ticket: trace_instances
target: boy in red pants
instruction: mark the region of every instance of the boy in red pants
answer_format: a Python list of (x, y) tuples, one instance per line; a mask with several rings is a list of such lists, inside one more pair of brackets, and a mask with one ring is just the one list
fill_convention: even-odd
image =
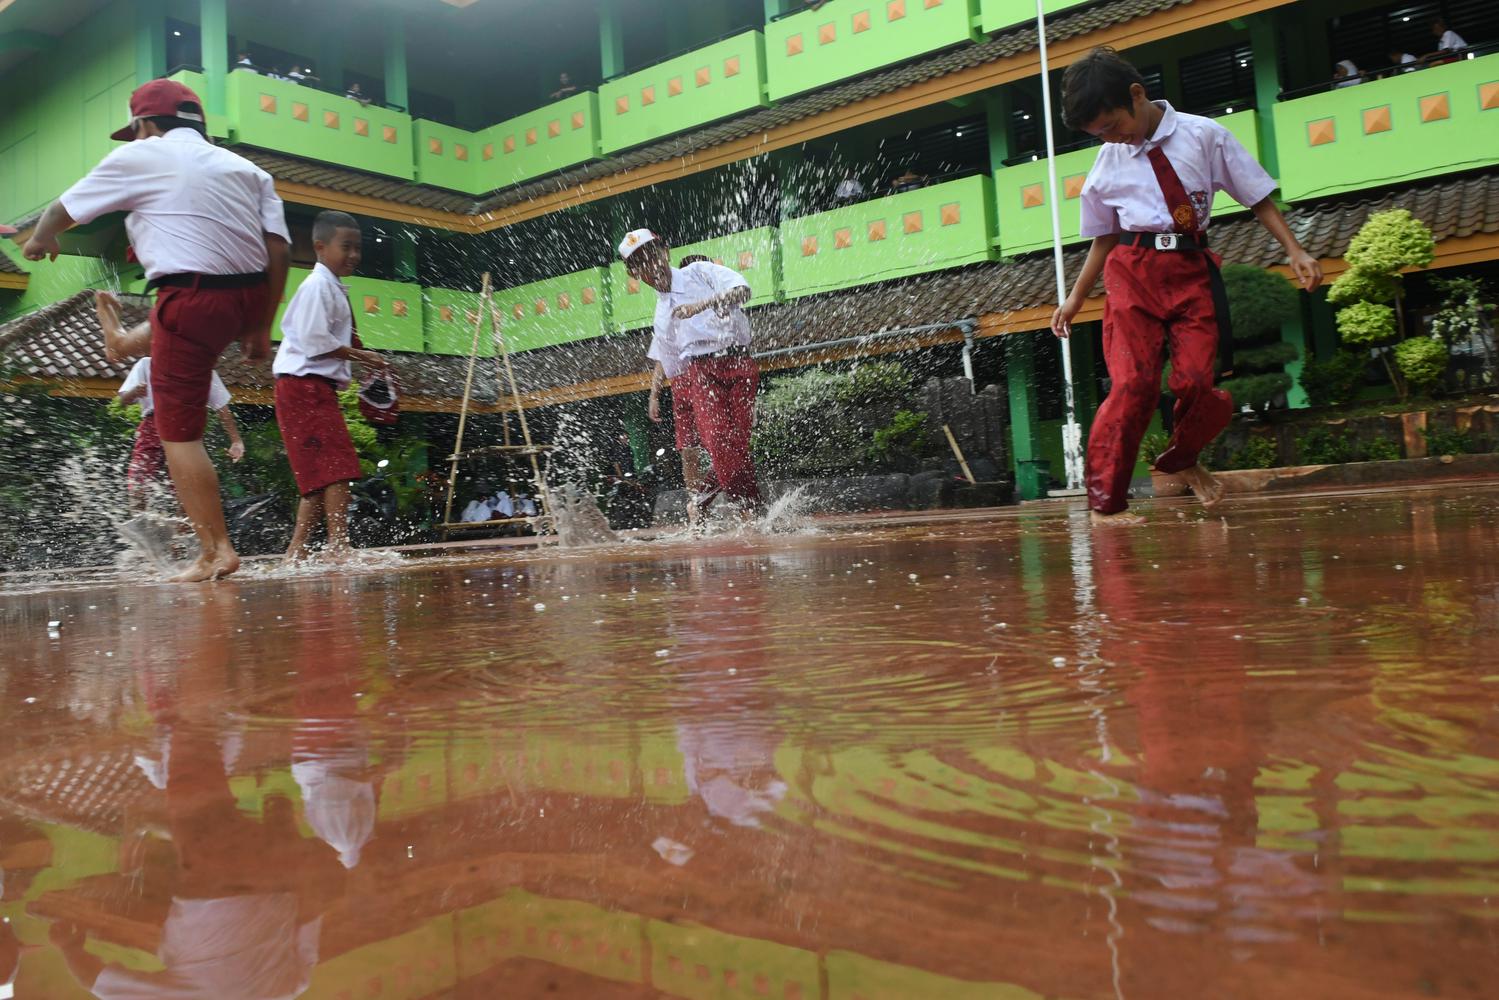
[(666, 365), (664, 351), (675, 353), (683, 371), (672, 391), (688, 393), (700, 440), (710, 455), (713, 468), (700, 493), (689, 502), (702, 513), (720, 492), (748, 518), (761, 499), (749, 448), (759, 371), (749, 351), (750, 325), (741, 306), (751, 298), (751, 289), (741, 274), (710, 261), (700, 261), (681, 268), (671, 268), (667, 243), (648, 229), (638, 229), (627, 234), (618, 248), (630, 276), (655, 288), (658, 298), (652, 356)]
[(352, 361), (383, 369), (388, 364), (380, 354), (364, 349), (358, 339), (348, 294), (340, 279), (354, 274), (362, 257), (362, 232), (355, 218), (340, 211), (323, 211), (314, 221), (312, 236), (318, 263), (293, 296), (282, 317), (283, 338), (274, 360), (276, 416), (301, 499), (286, 561), (291, 564), (310, 556), (309, 537), (319, 519), (326, 522), (328, 551), (339, 557), (348, 550), (347, 511), (350, 501), (350, 482), (361, 478), (361, 466), (336, 394), (352, 382)]
[(1321, 266), (1300, 247), (1270, 196), (1277, 184), (1224, 127), (1207, 118), (1178, 113), (1166, 101), (1150, 102), (1139, 72), (1110, 48), (1097, 48), (1067, 69), (1062, 84), (1065, 123), (1105, 142), (1081, 193), (1081, 233), (1094, 239), (1075, 287), (1053, 314), (1052, 331), (1063, 339), (1101, 272), (1105, 280), (1104, 354), (1113, 389), (1098, 410), (1089, 435), (1086, 482), (1093, 523), (1138, 524), (1144, 519), (1127, 512), (1126, 496), (1140, 443), (1159, 399), (1164, 345), (1168, 345), (1172, 367), (1169, 386), (1176, 399), (1174, 429), (1166, 450), (1153, 461), (1158, 472), (1182, 474), (1206, 507), (1222, 499), (1222, 486), (1198, 461), (1199, 452), (1228, 424), (1234, 408), (1230, 396), (1212, 385), (1220, 335), (1229, 336), (1218, 258), (1206, 248), (1213, 196), (1221, 189), (1249, 208), (1286, 251), (1292, 271), (1307, 292), (1322, 281)]

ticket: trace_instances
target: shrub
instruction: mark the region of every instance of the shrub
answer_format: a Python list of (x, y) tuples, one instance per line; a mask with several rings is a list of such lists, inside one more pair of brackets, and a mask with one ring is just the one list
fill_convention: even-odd
[(1296, 360), (1301, 354), (1300, 350), (1293, 344), (1282, 341), (1275, 341), (1261, 345), (1235, 351), (1235, 366), (1253, 370), (1271, 370)]
[(1399, 279), (1396, 275), (1372, 272), (1357, 268), (1350, 268), (1337, 278), (1329, 288), (1327, 297), (1329, 304), (1340, 305), (1361, 301), (1384, 303), (1393, 302), (1400, 290)]
[(1423, 428), (1429, 455), (1437, 456), (1467, 454), (1473, 452), (1473, 443), (1469, 433), (1450, 430)]
[(1429, 392), (1442, 378), (1448, 362), (1448, 347), (1440, 340), (1428, 337), (1407, 339), (1396, 346), (1394, 352), (1396, 365), (1409, 384), (1419, 392)]
[(1367, 360), (1362, 354), (1346, 351), (1339, 351), (1331, 358), (1321, 361), (1308, 361), (1304, 366), (1299, 380), (1311, 406), (1333, 406), (1346, 404), (1356, 397), (1363, 381), (1367, 367)]
[(1251, 436), (1243, 447), (1234, 453), (1230, 459), (1228, 467), (1242, 469), (1266, 469), (1278, 465), (1278, 447), (1272, 438), (1265, 436)]
[(1292, 384), (1291, 376), (1282, 371), (1269, 373), (1251, 374), (1224, 380), (1219, 387), (1230, 394), (1237, 406), (1248, 406), (1256, 410), (1264, 409), (1289, 390)]
[(1359, 301), (1345, 307), (1336, 314), (1336, 321), (1339, 333), (1344, 343), (1357, 346), (1373, 345), (1394, 337), (1397, 330), (1395, 310), (1390, 306), (1373, 302)]
[(1404, 208), (1372, 214), (1351, 240), (1345, 258), (1351, 267), (1378, 274), (1396, 274), (1406, 267), (1425, 267), (1434, 260), (1435, 241), (1429, 228)]
[(812, 476), (849, 470), (869, 456), (870, 435), (855, 419), (852, 410), (869, 404), (895, 401), (909, 394), (915, 378), (896, 362), (874, 362), (841, 373), (816, 368), (775, 380), (757, 402), (757, 422), (752, 439), (753, 456), (769, 476)]
[(1152, 431), (1143, 436), (1140, 449), (1140, 458), (1147, 463), (1152, 463), (1169, 446), (1169, 436), (1161, 431)]
[(888, 461), (903, 454), (910, 455), (919, 453), (926, 447), (928, 440), (927, 424), (928, 415), (907, 410), (900, 410), (895, 413), (889, 425), (874, 432), (870, 456), (877, 461)]
[(1246, 265), (1225, 265), (1221, 270), (1229, 305), (1230, 318), (1236, 340), (1255, 341), (1277, 332), (1283, 324), (1295, 318), (1298, 310), (1297, 292), (1286, 278), (1272, 271)]
[(1314, 427), (1296, 441), (1297, 452), (1301, 463), (1309, 465), (1325, 465), (1345, 463), (1353, 460), (1354, 453), (1346, 436), (1341, 432), (1335, 432), (1325, 427)]
[(1386, 438), (1377, 438), (1365, 444), (1362, 457), (1364, 461), (1391, 461), (1398, 460), (1403, 456), (1398, 444)]
[(834, 375), (833, 395), (835, 402), (845, 406), (861, 406), (873, 404), (898, 402), (909, 397), (915, 382), (914, 376), (900, 363), (891, 361), (873, 361), (859, 364), (841, 376)]

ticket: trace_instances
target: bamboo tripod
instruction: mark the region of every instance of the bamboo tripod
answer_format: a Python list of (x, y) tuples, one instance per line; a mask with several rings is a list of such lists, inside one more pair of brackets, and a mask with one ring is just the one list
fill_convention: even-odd
[[(531, 437), (525, 410), (522, 404), (497, 310), (494, 306), (490, 274), (485, 272), (477, 311), (455, 444), (449, 459), (450, 466), (443, 519), (438, 531), (444, 541), (453, 531), (478, 530), (504, 524), (526, 523), (535, 527), (538, 533), (546, 533), (551, 527), (552, 504), (539, 456), (546, 454), (554, 446), (547, 444), (536, 444)], [(538, 506), (538, 514), (475, 522), (453, 521), (452, 513), (460, 463), (470, 459), (489, 455), (524, 456), (529, 460)], [(523, 443), (512, 445), (508, 417), (502, 424), (504, 443), (464, 451), (463, 444), (483, 329), (486, 320), (490, 327), (512, 404), (517, 415)]]

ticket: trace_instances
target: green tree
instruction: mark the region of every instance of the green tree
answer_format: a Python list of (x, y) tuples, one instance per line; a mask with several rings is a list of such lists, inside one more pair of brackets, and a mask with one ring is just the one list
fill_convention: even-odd
[(1300, 356), (1296, 346), (1279, 340), (1282, 326), (1295, 318), (1299, 306), (1295, 289), (1284, 277), (1272, 271), (1245, 265), (1225, 265), (1222, 271), (1227, 296), (1235, 346), (1233, 377), (1225, 380), (1221, 387), (1231, 395), (1236, 403), (1263, 410), (1290, 389), (1292, 380), (1283, 367)]

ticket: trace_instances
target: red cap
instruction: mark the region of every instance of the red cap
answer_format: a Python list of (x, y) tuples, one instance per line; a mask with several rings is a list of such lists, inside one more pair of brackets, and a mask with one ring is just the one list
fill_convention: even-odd
[[(180, 118), (204, 124), (203, 105), (196, 93), (181, 83), (167, 79), (157, 79), (142, 85), (133, 92), (130, 101), (131, 122), (111, 135), (112, 140), (133, 141), (135, 119), (164, 116)], [(197, 111), (184, 111), (180, 108), (185, 104), (196, 105)]]
[(0, 224), (0, 235), (12, 235), (18, 232), (17, 228), (6, 225)]

